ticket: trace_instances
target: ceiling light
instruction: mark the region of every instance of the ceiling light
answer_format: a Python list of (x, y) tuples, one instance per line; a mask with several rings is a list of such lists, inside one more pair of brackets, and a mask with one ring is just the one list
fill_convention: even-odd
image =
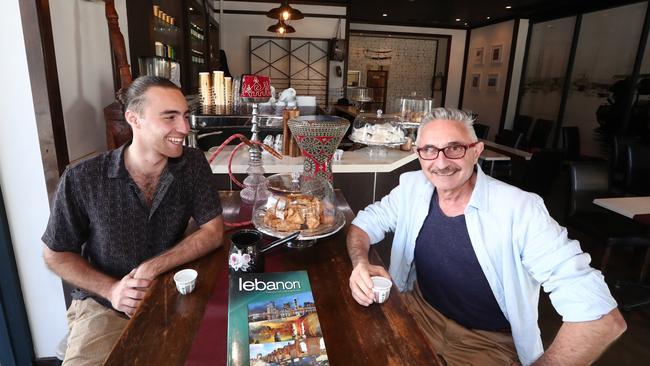
[(277, 23), (268, 27), (267, 31), (279, 34), (279, 35), (283, 35), (287, 33), (296, 33), (295, 28), (290, 25), (285, 24), (283, 20), (279, 19)]
[(455, 21), (458, 22), (462, 19), (459, 18), (456, 18)]
[(387, 13), (383, 13), (382, 15), (383, 17), (387, 17), (389, 15)]
[(285, 21), (292, 20), (297, 20), (305, 18), (302, 12), (297, 9), (290, 7), (287, 0), (282, 0), (280, 7), (274, 8), (270, 10), (266, 13), (267, 17), (275, 19), (281, 19)]
[(487, 16), (486, 19), (489, 20), (490, 18), (490, 16)]
[(189, 7), (189, 11), (193, 11), (193, 8), (191, 7)]
[(505, 9), (510, 9), (513, 7), (511, 5), (507, 5), (506, 7), (505, 5)]
[(466, 26), (469, 24), (466, 22), (463, 24)]

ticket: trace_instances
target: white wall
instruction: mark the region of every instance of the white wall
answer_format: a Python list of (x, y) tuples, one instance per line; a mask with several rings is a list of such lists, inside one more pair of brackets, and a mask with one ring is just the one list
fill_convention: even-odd
[[(514, 20), (513, 20), (478, 28), (472, 29), (470, 40), (463, 103), (463, 108), (480, 114), (478, 118), (480, 123), (490, 125), (489, 138), (491, 140), (498, 131), (500, 122), (511, 48)], [(493, 46), (502, 45), (501, 63), (492, 63), (490, 57)], [(499, 74), (497, 91), (492, 91), (487, 88), (487, 79), (489, 74)], [(484, 48), (483, 63), (477, 63), (474, 56), (476, 48)], [(480, 86), (477, 91), (471, 87), (471, 81), (474, 74), (480, 74)]]
[(443, 35), (451, 35), (451, 47), (449, 68), (447, 82), (445, 107), (458, 107), (459, 99), (466, 35), (466, 30), (434, 28), (397, 26), (374, 24), (350, 23), (350, 30), (361, 31), (376, 31), (387, 32), (410, 33), (417, 33)]
[(523, 67), (523, 62), (526, 46), (526, 41), (529, 29), (529, 20), (525, 19), (520, 20), (515, 49), (514, 47), (515, 56), (513, 61), (513, 65), (509, 95), (507, 96), (508, 100), (506, 115), (504, 123), (504, 128), (509, 129), (513, 128), (519, 94), (520, 84)]
[[(230, 73), (235, 76), (250, 72), (249, 41), (249, 36), (260, 36), (273, 37), (274, 35), (265, 29), (277, 22), (272, 19), (260, 14), (234, 14), (224, 13), (220, 31), (223, 35), (222, 49), (226, 52)], [(289, 23), (296, 29), (295, 33), (288, 34), (287, 37), (302, 38), (317, 38), (330, 39), (336, 37), (338, 19), (331, 18), (306, 17), (301, 20), (293, 21)], [(262, 11), (266, 12), (272, 8), (279, 6), (279, 3), (252, 3), (246, 2), (224, 1), (224, 10)], [(338, 15), (345, 17), (346, 8), (334, 6), (318, 6), (297, 4), (290, 5), (304, 13)], [(338, 90), (342, 88), (343, 78), (336, 75), (335, 66), (343, 66), (343, 62), (330, 61), (330, 67), (329, 90)], [(345, 19), (341, 19), (341, 27), (340, 38), (344, 38), (345, 28)], [(218, 8), (220, 2), (216, 1), (214, 6)]]
[(7, 87), (0, 100), (0, 182), (8, 218), (9, 228), (34, 345), (36, 357), (54, 356), (56, 345), (66, 332), (65, 305), (60, 279), (46, 269), (41, 256), (42, 245), (40, 238), (46, 225), (49, 213), (48, 199), (42, 162), (30, 81), (27, 66), (26, 54), (18, 0), (5, 0), (0, 3), (0, 32), (3, 36), (3, 46), (12, 51), (11, 57), (0, 57), (0, 85)]
[[(111, 53), (104, 2), (92, 2), (76, 0), (50, 0), (52, 25), (63, 111), (64, 116), (69, 157), (71, 162), (94, 152), (106, 151), (105, 121), (102, 109), (114, 101)], [(119, 17), (120, 27), (128, 50), (128, 32), (126, 10), (126, 0), (116, 0), (115, 4)]]

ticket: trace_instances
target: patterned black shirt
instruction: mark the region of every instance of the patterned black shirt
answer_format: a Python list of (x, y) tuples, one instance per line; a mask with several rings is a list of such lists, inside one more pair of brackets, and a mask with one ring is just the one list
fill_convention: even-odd
[[(222, 211), (213, 175), (204, 155), (200, 150), (184, 147), (183, 154), (178, 158), (170, 158), (161, 175), (150, 208), (143, 194), (127, 171), (123, 156), (126, 144), (121, 147), (80, 163), (66, 170), (61, 178), (56, 191), (48, 224), (42, 239), (50, 249), (60, 252), (67, 251), (81, 254), (94, 268), (119, 280), (141, 263), (172, 247), (181, 239), (191, 216), (199, 226), (220, 215)], [(72, 292), (73, 298), (82, 299), (90, 295), (84, 291), (78, 289)], [(111, 304), (104, 299), (92, 297), (109, 308)]]

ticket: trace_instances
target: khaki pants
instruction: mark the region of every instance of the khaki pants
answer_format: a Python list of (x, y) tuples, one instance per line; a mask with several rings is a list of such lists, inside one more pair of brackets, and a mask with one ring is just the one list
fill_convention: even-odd
[(83, 300), (74, 300), (67, 312), (67, 316), (69, 331), (65, 356), (63, 366), (91, 365), (101, 365), (104, 361), (122, 332), (128, 321), (117, 312), (101, 305), (91, 298)]
[(463, 365), (498, 366), (520, 365), (518, 359), (511, 333), (476, 330), (469, 329), (447, 318), (427, 303), (420, 291), (419, 287), (416, 282), (413, 291), (405, 293), (404, 299), (409, 311), (416, 321), (427, 339), (439, 356), (444, 364), (451, 366)]

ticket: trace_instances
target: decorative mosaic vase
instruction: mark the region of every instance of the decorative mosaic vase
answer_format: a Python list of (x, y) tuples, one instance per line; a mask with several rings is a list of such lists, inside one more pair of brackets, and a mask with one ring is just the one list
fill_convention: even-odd
[(241, 98), (246, 102), (266, 102), (271, 96), (271, 90), (270, 79), (268, 76), (247, 74), (241, 76)]
[(348, 120), (340, 117), (332, 116), (319, 115), (317, 116), (303, 116), (288, 120), (288, 125), (292, 134), (298, 145), (304, 158), (304, 171), (303, 176), (308, 177), (322, 177), (332, 183), (332, 170), (331, 165), (332, 157), (335, 151), (350, 125)]

